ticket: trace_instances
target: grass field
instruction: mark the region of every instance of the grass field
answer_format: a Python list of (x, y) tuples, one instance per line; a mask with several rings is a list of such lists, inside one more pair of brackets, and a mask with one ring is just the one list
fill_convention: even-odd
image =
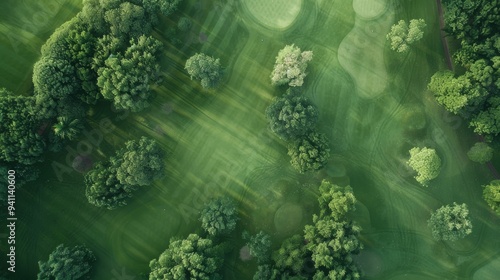
[[(177, 50), (168, 43), (161, 31), (157, 34), (167, 46), (162, 62), (165, 82), (157, 87), (153, 107), (139, 114), (111, 113), (105, 103), (97, 107), (83, 138), (69, 145), (65, 151), (47, 158), (40, 180), (18, 191), (19, 223), (17, 234), (19, 270), (12, 279), (33, 279), (37, 271), (37, 261), (43, 259), (59, 244), (86, 244), (97, 256), (93, 279), (126, 279), (148, 272), (148, 263), (167, 247), (170, 237), (201, 231), (198, 215), (203, 203), (214, 197), (227, 194), (238, 201), (241, 219), (231, 245), (235, 248), (226, 258), (224, 279), (251, 279), (256, 263), (240, 261), (238, 253), (244, 242), (238, 236), (244, 229), (254, 232), (264, 230), (272, 234), (274, 247), (291, 234), (300, 233), (317, 209), (315, 185), (325, 178), (337, 184), (351, 184), (358, 201), (356, 218), (363, 227), (362, 240), (366, 248), (357, 258), (368, 279), (484, 279), (485, 275), (498, 275), (499, 219), (490, 212), (481, 197), (481, 186), (492, 178), (487, 169), (467, 160), (465, 152), (477, 140), (464, 123), (445, 113), (435, 102), (425, 87), (432, 74), (444, 66), (435, 1), (404, 1), (397, 5), (380, 0), (292, 1), (226, 1), (194, 1), (185, 1), (181, 14), (194, 20), (193, 30), (185, 36), (186, 44)], [(289, 165), (285, 145), (268, 130), (264, 114), (273, 97), (282, 94), (282, 90), (271, 86), (269, 77), (279, 48), (292, 43), (315, 52), (304, 87), (305, 93), (320, 108), (320, 131), (328, 135), (332, 149), (332, 159), (324, 171), (300, 176)], [(58, 178), (50, 164), (65, 164), (66, 156), (86, 143), (89, 155), (95, 161), (104, 159), (130, 139), (138, 139), (142, 134), (157, 139), (167, 154), (167, 174), (150, 188), (136, 194), (128, 206), (112, 211), (98, 209), (89, 204), (84, 197), (83, 176), (75, 171)], [(0, 68), (0, 84), (22, 95), (31, 88), (31, 69), (42, 43), (55, 28), (79, 11), (80, 1), (51, 0), (51, 13), (46, 24), (36, 30), (23, 27), (23, 17), (30, 19), (43, 10), (37, 1), (2, 1), (0, 27), (1, 55), (8, 58)], [(468, 203), (473, 219), (473, 234), (460, 242), (434, 242), (426, 224), (430, 211), (453, 201)], [(227, 74), (221, 88), (207, 92), (189, 78), (183, 68), (185, 59), (199, 50), (220, 58)], [(434, 147), (443, 160), (442, 174), (426, 188), (419, 186), (405, 165), (409, 148), (422, 145)], [(385, 35), (395, 20), (425, 18), (427, 25), (425, 38), (407, 55), (396, 55), (386, 46)], [(115, 125), (111, 132), (100, 127), (104, 119)], [(202, 43), (198, 40), (200, 33), (206, 34), (207, 40)], [(2, 252), (7, 239), (0, 239)]]

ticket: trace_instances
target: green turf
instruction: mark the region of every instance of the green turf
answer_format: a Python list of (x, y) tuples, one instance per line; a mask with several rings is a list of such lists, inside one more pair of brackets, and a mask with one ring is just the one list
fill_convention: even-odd
[[(256, 263), (239, 261), (239, 250), (244, 244), (237, 236), (245, 229), (253, 233), (263, 229), (272, 234), (275, 248), (285, 236), (300, 232), (317, 210), (315, 186), (324, 178), (341, 185), (351, 184), (358, 199), (356, 218), (363, 227), (362, 240), (366, 248), (357, 260), (370, 279), (403, 279), (407, 275), (428, 279), (480, 278), (484, 275), (495, 275), (498, 266), (489, 262), (500, 248), (495, 239), (500, 229), (498, 221), (482, 200), (480, 186), (492, 179), (487, 169), (467, 160), (465, 153), (476, 140), (464, 124), (444, 113), (425, 88), (432, 73), (444, 65), (434, 1), (408, 1), (380, 6), (381, 1), (304, 0), (299, 13), (286, 31), (272, 30), (281, 26), (281, 21), (265, 23), (276, 10), (266, 8), (267, 1), (226, 1), (192, 1), (185, 2), (181, 14), (193, 19), (193, 31), (182, 38), (187, 43), (177, 50), (167, 42), (162, 32), (168, 26), (162, 26), (157, 34), (167, 47), (162, 62), (165, 82), (155, 89), (157, 94), (151, 108), (142, 113), (117, 116), (103, 103), (96, 108), (88, 129), (99, 129), (99, 123), (108, 118), (116, 128), (111, 132), (102, 131), (102, 142), (93, 145), (89, 153), (94, 160), (101, 160), (111, 155), (127, 141), (145, 135), (156, 138), (167, 153), (167, 175), (152, 186), (139, 191), (127, 206), (113, 211), (97, 209), (86, 202), (82, 175), (74, 171), (58, 180), (51, 166), (55, 162), (64, 164), (67, 152), (48, 157), (41, 179), (19, 191), (18, 266), (22, 268), (13, 279), (32, 279), (36, 273), (38, 259), (44, 259), (60, 243), (71, 245), (84, 243), (96, 253), (97, 259), (93, 279), (118, 279), (123, 270), (133, 276), (148, 272), (148, 262), (166, 249), (170, 237), (201, 231), (197, 218), (202, 205), (214, 196), (229, 195), (238, 201), (241, 219), (231, 242), (235, 249), (226, 257), (225, 279), (251, 279)], [(271, 86), (269, 76), (279, 49), (290, 42), (315, 53), (304, 86), (306, 93), (320, 109), (320, 129), (331, 139), (332, 159), (324, 171), (299, 176), (289, 165), (285, 144), (274, 136), (267, 127), (264, 111), (274, 97), (283, 92)], [(62, 5), (39, 31), (24, 30), (20, 18), (29, 18), (43, 8), (35, 1), (2, 3), (0, 27), (2, 54), (9, 59), (0, 67), (0, 84), (21, 93), (30, 89), (31, 68), (42, 43), (55, 28), (76, 13), (80, 4), (76, 0)], [(473, 217), (473, 234), (460, 243), (434, 242), (426, 225), (430, 211), (453, 201), (468, 203)], [(206, 92), (184, 72), (183, 65), (187, 57), (200, 50), (220, 58), (227, 74), (221, 88)], [(409, 147), (423, 145), (435, 147), (443, 160), (443, 173), (426, 188), (419, 186), (406, 166)], [(424, 39), (407, 55), (396, 55), (388, 48), (385, 36), (391, 24), (400, 19), (407, 19), (424, 18), (428, 25)], [(9, 36), (24, 36), (17, 49), (10, 47)], [(291, 216), (301, 217), (301, 221), (284, 228), (279, 227)], [(207, 34), (206, 42), (200, 43), (199, 32)], [(82, 140), (92, 143), (92, 139), (83, 135)], [(67, 149), (78, 149), (75, 141)], [(6, 246), (5, 239), (1, 239), (0, 249)], [(369, 13), (378, 9), (382, 14)]]
[(247, 12), (255, 18), (260, 23), (271, 28), (282, 29), (288, 27), (293, 22), (300, 12), (303, 0), (270, 0), (272, 1), (264, 0), (249, 0), (242, 2), (242, 6), (246, 8)]

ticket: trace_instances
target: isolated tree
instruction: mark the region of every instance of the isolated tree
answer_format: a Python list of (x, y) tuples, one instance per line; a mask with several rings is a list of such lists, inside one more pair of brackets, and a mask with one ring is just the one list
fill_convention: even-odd
[(53, 126), (54, 134), (61, 139), (74, 140), (81, 131), (83, 129), (83, 125), (79, 119), (72, 119), (72, 120), (67, 117), (58, 117), (57, 119), (57, 123)]
[(131, 39), (130, 45), (124, 53), (119, 53), (109, 56), (105, 61), (105, 66), (98, 69), (98, 85), (104, 98), (112, 100), (114, 105), (117, 109), (128, 110), (135, 112), (141, 111), (150, 105), (149, 102), (152, 94), (149, 85), (158, 83), (160, 68), (157, 57), (160, 51), (162, 44), (157, 40), (152, 37), (141, 36), (137, 39)]
[(271, 244), (270, 235), (262, 231), (254, 235), (250, 235), (246, 230), (242, 234), (242, 238), (247, 241), (246, 245), (248, 246), (251, 256), (257, 259), (257, 263), (262, 264), (267, 262), (270, 258), (271, 251), (270, 253)]
[(441, 160), (434, 149), (424, 147), (424, 148), (413, 147), (409, 152), (410, 154), (410, 158), (407, 163), (409, 166), (417, 172), (417, 176), (414, 177), (418, 182), (424, 186), (427, 186), (428, 182), (438, 176), (440, 172), (441, 164)]
[(300, 48), (293, 45), (287, 45), (282, 49), (280, 50), (276, 59), (275, 65), (271, 75), (271, 81), (273, 85), (288, 85), (292, 87), (302, 86), (304, 79), (307, 75), (306, 71), (308, 62), (312, 60), (313, 56), (313, 51), (307, 51), (301, 52)]
[(200, 80), (202, 87), (207, 89), (216, 87), (219, 83), (222, 77), (223, 71), (219, 59), (216, 59), (203, 53), (197, 53), (192, 56), (186, 61), (185, 68), (192, 79), (196, 80)]
[(179, 4), (182, 0), (142, 0), (142, 6), (150, 13), (160, 13), (164, 15), (165, 16), (167, 16), (174, 12), (177, 8)]
[(409, 51), (411, 45), (423, 38), (423, 30), (426, 26), (424, 19), (411, 19), (409, 27), (405, 20), (401, 20), (396, 24), (391, 27), (391, 31), (386, 35), (387, 40), (391, 40), (391, 49), (401, 53)]
[(311, 132), (315, 129), (318, 118), (318, 111), (316, 106), (306, 97), (299, 92), (288, 90), (284, 96), (276, 98), (270, 106), (266, 110), (266, 116), (270, 124), (271, 130), (284, 140), (296, 140)]
[(483, 164), (491, 160), (493, 156), (493, 148), (490, 147), (487, 143), (483, 142), (476, 142), (470, 149), (467, 153), (468, 158), (472, 161), (477, 162), (481, 164)]
[(192, 25), (192, 21), (189, 18), (185, 17), (181, 17), (178, 22), (177, 25), (177, 26), (181, 31), (186, 32), (190, 30)]
[(99, 207), (104, 207), (110, 210), (126, 205), (132, 194), (138, 187), (134, 185), (122, 184), (116, 177), (116, 169), (110, 161), (98, 162), (86, 175), (85, 173), (84, 181), (86, 185), (85, 194), (89, 202), (93, 205)]
[(235, 229), (238, 218), (237, 210), (233, 200), (225, 197), (212, 200), (202, 209), (200, 219), (203, 229), (213, 236), (229, 234)]
[(79, 245), (72, 248), (64, 246), (62, 243), (49, 255), (49, 258), (47, 262), (39, 261), (38, 265), (40, 270), (37, 276), (37, 280), (57, 280), (70, 279), (74, 280), (81, 279), (90, 279), (88, 275), (92, 268), (92, 266), (96, 259), (93, 253), (89, 249), (84, 246)]
[(313, 132), (295, 141), (288, 146), (288, 155), (291, 156), (291, 164), (299, 173), (303, 173), (307, 171), (315, 171), (324, 167), (329, 159), (330, 155), (330, 151), (327, 138), (322, 134), (315, 132)]
[(484, 186), (483, 191), (483, 197), (486, 202), (494, 212), (498, 215), (500, 215), (500, 180), (492, 180), (488, 185)]
[(129, 141), (125, 143), (125, 148), (117, 153), (117, 158), (119, 163), (116, 167), (116, 177), (121, 184), (140, 186), (150, 185), (154, 180), (160, 177), (164, 174), (164, 153), (154, 139), (150, 139), (142, 136), (139, 141)]
[(158, 259), (153, 259), (149, 264), (151, 271), (149, 275), (149, 280), (171, 279), (176, 280), (190, 279), (209, 280), (215, 280), (222, 279), (219, 271), (223, 262), (223, 258), (221, 252), (211, 239), (205, 239), (195, 234), (190, 234), (186, 239), (180, 240), (172, 239), (167, 249), (162, 253)]
[(428, 224), (432, 232), (433, 237), (437, 240), (454, 241), (463, 238), (472, 232), (472, 225), (469, 216), (468, 208), (466, 204), (458, 204), (454, 201), (453, 205), (447, 205), (443, 206), (432, 213), (430, 219), (428, 220)]

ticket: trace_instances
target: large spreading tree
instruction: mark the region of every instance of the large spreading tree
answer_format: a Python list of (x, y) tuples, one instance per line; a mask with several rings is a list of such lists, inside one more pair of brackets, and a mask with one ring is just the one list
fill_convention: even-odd
[(84, 246), (67, 247), (61, 244), (51, 253), (47, 261), (39, 261), (38, 265), (40, 270), (37, 276), (37, 280), (58, 280), (69, 279), (73, 280), (82, 279), (90, 279), (89, 274), (96, 259), (93, 253), (89, 249)]
[(292, 90), (288, 90), (284, 96), (276, 98), (270, 106), (266, 110), (266, 115), (270, 124), (271, 130), (284, 140), (296, 140), (310, 133), (315, 129), (318, 118), (318, 111), (316, 106), (306, 97), (299, 92)]
[(410, 157), (407, 163), (411, 168), (417, 172), (417, 176), (414, 177), (418, 182), (424, 186), (428, 185), (429, 181), (435, 178), (439, 175), (441, 167), (441, 160), (434, 149), (428, 148), (426, 147), (422, 148), (414, 147), (409, 151)]
[(185, 68), (192, 79), (200, 81), (202, 87), (207, 89), (214, 88), (219, 84), (222, 78), (223, 72), (222, 67), (220, 63), (220, 59), (209, 56), (203, 53), (197, 53), (192, 56), (186, 61)]
[(437, 240), (454, 241), (463, 238), (471, 233), (472, 233), (472, 224), (470, 220), (468, 208), (466, 204), (458, 204), (454, 201), (453, 205), (446, 205), (441, 207), (431, 214), (431, 218), (428, 220), (428, 224), (432, 232), (433, 237)]
[(302, 86), (305, 78), (307, 74), (306, 70), (308, 65), (308, 62), (312, 60), (313, 56), (313, 51), (307, 51), (301, 52), (301, 49), (293, 44), (291, 45), (287, 45), (282, 49), (279, 52), (277, 56), (274, 68), (271, 74), (271, 81), (273, 85), (288, 85), (292, 87)]

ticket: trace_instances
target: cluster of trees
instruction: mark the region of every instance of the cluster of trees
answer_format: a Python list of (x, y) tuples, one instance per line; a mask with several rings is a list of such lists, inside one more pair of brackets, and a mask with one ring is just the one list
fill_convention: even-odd
[(433, 92), (438, 103), (442, 105), (448, 111), (458, 115), (467, 120), (476, 133), (486, 136), (490, 140), (500, 132), (500, 99), (497, 95), (500, 89), (500, 30), (497, 23), (500, 19), (500, 9), (495, 1), (480, 0), (476, 1), (463, 0), (453, 1), (444, 1), (446, 8), (445, 18), (446, 26), (445, 31), (461, 41), (461, 46), (453, 55), (454, 62), (459, 66), (460, 70), (455, 73), (449, 70), (436, 72), (432, 77), (428, 87)]
[(359, 240), (360, 227), (348, 217), (349, 213), (355, 209), (356, 200), (350, 187), (340, 187), (324, 180), (319, 187), (320, 195), (318, 199), (321, 213), (313, 216), (313, 224), (305, 226), (304, 235), (295, 235), (285, 240), (279, 249), (272, 254), (272, 261), (260, 264), (253, 279), (257, 280), (264, 279), (276, 280), (281, 279), (298, 279), (302, 280), (311, 279), (360, 279), (361, 273), (351, 256), (358, 253), (364, 247)]
[(417, 176), (414, 177), (418, 182), (424, 186), (428, 186), (428, 182), (438, 176), (440, 172), (441, 166), (441, 160), (434, 149), (425, 147), (423, 148), (414, 147), (409, 151), (410, 157), (407, 163), (411, 168), (417, 172)]
[(97, 163), (85, 176), (85, 182), (86, 188), (85, 193), (87, 198), (90, 203), (98, 207), (105, 207), (110, 210), (127, 204), (127, 200), (131, 197), (133, 192), (138, 188), (149, 185), (156, 179), (162, 176), (164, 171), (164, 153), (154, 140), (143, 137), (138, 141), (129, 141), (125, 144), (125, 148), (117, 151), (115, 156), (110, 157), (107, 161)]
[(68, 247), (61, 244), (49, 255), (49, 259), (45, 262), (39, 260), (39, 272), (37, 276), (37, 280), (68, 279), (90, 279), (89, 274), (96, 259), (92, 251), (81, 245), (73, 247)]
[(472, 233), (472, 224), (470, 220), (468, 208), (466, 204), (458, 204), (454, 202), (453, 205), (446, 205), (441, 207), (431, 214), (430, 218), (428, 221), (428, 225), (432, 232), (433, 237), (437, 240), (451, 241), (455, 241), (462, 238)]
[(316, 132), (316, 128), (319, 113), (317, 107), (305, 96), (301, 92), (297, 87), (302, 86), (306, 73), (307, 64), (312, 58), (313, 53), (310, 51), (301, 52), (300, 48), (293, 45), (286, 45), (278, 54), (273, 72), (271, 76), (272, 85), (289, 85), (285, 95), (275, 98), (266, 111), (266, 116), (270, 125), (271, 130), (281, 139), (289, 142), (288, 149), (288, 155), (291, 156), (291, 165), (300, 173), (304, 173), (308, 171), (315, 171), (324, 167), (329, 159), (330, 151), (327, 138), (323, 134)]
[(400, 53), (404, 53), (409, 51), (411, 46), (422, 38), (424, 33), (423, 30), (426, 26), (424, 19), (411, 19), (408, 26), (407, 21), (401, 20), (396, 24), (391, 27), (391, 31), (386, 35), (386, 39), (391, 42), (391, 49), (395, 51)]
[(223, 70), (219, 58), (216, 59), (203, 53), (196, 53), (187, 60), (185, 64), (185, 68), (192, 79), (199, 80), (203, 88), (208, 89), (217, 87), (221, 80), (223, 74)]

